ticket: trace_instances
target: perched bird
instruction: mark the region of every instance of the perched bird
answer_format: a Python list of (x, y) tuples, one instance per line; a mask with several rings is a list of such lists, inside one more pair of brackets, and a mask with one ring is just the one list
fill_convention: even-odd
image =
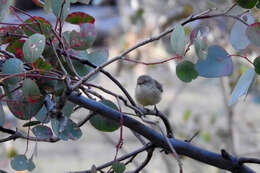
[(162, 86), (159, 82), (155, 80), (151, 77), (147, 75), (141, 75), (137, 80), (137, 84), (135, 90), (135, 97), (137, 102), (144, 106), (151, 105), (155, 105), (160, 102), (162, 95), (163, 90)]

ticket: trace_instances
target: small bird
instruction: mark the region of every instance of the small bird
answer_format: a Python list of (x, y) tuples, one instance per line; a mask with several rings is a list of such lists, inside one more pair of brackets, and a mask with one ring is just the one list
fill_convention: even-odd
[(151, 77), (147, 75), (141, 75), (137, 80), (137, 84), (135, 90), (135, 95), (136, 101), (140, 104), (144, 106), (151, 105), (155, 105), (160, 102), (162, 96), (163, 88), (161, 84), (157, 81)]

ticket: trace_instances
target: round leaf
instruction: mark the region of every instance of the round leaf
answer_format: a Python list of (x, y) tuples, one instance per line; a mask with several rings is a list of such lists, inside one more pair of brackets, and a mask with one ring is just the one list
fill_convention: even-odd
[(27, 24), (27, 25), (22, 27), (26, 35), (30, 36), (36, 33), (40, 33), (45, 35), (46, 38), (49, 38), (53, 36), (53, 33), (51, 31), (52, 26), (50, 22), (44, 18), (39, 16), (33, 16), (23, 22)]
[(7, 93), (8, 99), (7, 103), (8, 107), (13, 114), (19, 119), (26, 120), (28, 120), (35, 116), (42, 107), (42, 106), (44, 102), (44, 97), (40, 97), (37, 101), (32, 104), (31, 102), (28, 102), (28, 100), (24, 98), (23, 91), (20, 89), (17, 90), (11, 93), (10, 92), (8, 88), (5, 88), (5, 93)]
[[(240, 21), (236, 21), (232, 28), (230, 35), (230, 41), (232, 45), (235, 49), (240, 50), (244, 49), (249, 45), (250, 41), (249, 41), (247, 36), (246, 35), (247, 26), (243, 23)], [(242, 21), (245, 16), (247, 19), (246, 23), (251, 24), (254, 22), (254, 18), (250, 15), (245, 15), (241, 17)]]
[(23, 58), (24, 57), (22, 49), (24, 44), (25, 40), (17, 40), (13, 42), (12, 42), (9, 44), (8, 45), (6, 48), (7, 51), (13, 53), (16, 57), (21, 58)]
[[(116, 130), (120, 127), (120, 124), (104, 117), (99, 114), (94, 114), (90, 120), (91, 125), (97, 129), (104, 132), (112, 132)], [(114, 103), (108, 100), (101, 100), (103, 101), (99, 101), (109, 107), (117, 110), (118, 109)]]
[(68, 39), (70, 42), (71, 48), (75, 49), (76, 50), (85, 50), (90, 47), (91, 47), (95, 40), (97, 35), (97, 33), (93, 24), (87, 23), (83, 24), (80, 24), (80, 32), (78, 32), (74, 31), (70, 32), (70, 38)]
[(253, 64), (255, 68), (255, 72), (259, 75), (260, 75), (260, 57), (259, 55), (256, 59), (255, 57)]
[[(2, 70), (3, 74), (11, 74), (22, 73), (23, 71), (23, 62), (19, 59), (15, 58), (11, 58), (7, 60), (6, 60), (4, 64), (3, 65)], [(20, 77), (17, 76), (15, 77), (8, 78), (7, 82), (10, 84), (14, 85), (15, 84), (20, 80)]]
[(29, 37), (28, 41), (27, 39), (23, 46), (23, 50), (24, 56), (26, 61), (32, 63), (38, 59), (41, 55), (43, 52), (45, 45), (45, 36), (37, 33)]
[(243, 8), (249, 9), (253, 8), (256, 4), (258, 0), (236, 0), (236, 1), (239, 5), (240, 6)]
[(33, 103), (37, 101), (41, 96), (40, 90), (39, 89), (36, 83), (32, 80), (28, 78), (26, 78), (23, 82), (22, 90), (25, 98), (26, 99), (30, 102)]
[(117, 161), (113, 163), (112, 166), (113, 169), (115, 173), (123, 173), (125, 170), (126, 169), (124, 164)]
[(11, 166), (14, 170), (19, 171), (27, 170), (28, 166), (28, 162), (29, 164), (28, 160), (25, 155), (18, 155), (14, 156), (11, 160)]
[(260, 22), (256, 22), (258, 23), (251, 24), (250, 27), (249, 25), (246, 31), (246, 33), (248, 37), (249, 40), (256, 46), (260, 46)]
[(171, 40), (171, 45), (174, 53), (180, 56), (182, 56), (184, 54), (185, 46), (185, 32), (183, 27), (181, 26), (183, 25), (177, 24), (175, 27), (174, 31), (172, 32), (170, 40)]
[(213, 45), (208, 48), (208, 55), (206, 59), (205, 60), (199, 59), (196, 64), (196, 70), (198, 71), (199, 75), (204, 77), (211, 78), (230, 75), (233, 70), (233, 65), (232, 60), (226, 51), (221, 47), (217, 45)]
[(67, 117), (62, 117), (60, 120), (54, 119), (51, 120), (51, 123), (54, 134), (58, 137), (63, 140), (69, 140), (67, 139), (75, 140), (79, 139), (82, 135), (82, 131), (81, 130), (77, 125), (77, 124)]
[(33, 135), (34, 134), (38, 139), (47, 139), (52, 137), (53, 135), (52, 130), (48, 127), (43, 125), (39, 125), (32, 128)]
[(93, 17), (90, 15), (83, 12), (74, 12), (70, 14), (69, 14), (66, 19), (66, 21), (72, 24), (79, 24), (86, 23), (90, 23), (94, 24), (95, 20), (94, 17)]
[(179, 79), (185, 82), (191, 82), (192, 80), (197, 78), (198, 74), (197, 70), (195, 68), (194, 64), (192, 62), (188, 61), (184, 61), (180, 63), (179, 63), (176, 68), (176, 73)]
[(22, 34), (21, 30), (17, 27), (15, 26), (3, 26), (5, 27), (0, 27), (0, 43), (3, 44), (9, 43), (14, 41), (20, 39)]

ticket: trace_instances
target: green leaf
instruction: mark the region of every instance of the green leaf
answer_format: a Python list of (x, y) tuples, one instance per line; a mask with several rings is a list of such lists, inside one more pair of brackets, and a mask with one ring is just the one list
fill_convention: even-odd
[(117, 161), (113, 163), (112, 166), (114, 172), (117, 173), (123, 173), (124, 172), (126, 168), (124, 164)]
[(253, 64), (255, 68), (255, 72), (259, 75), (260, 75), (260, 57), (259, 55), (256, 59), (255, 57)]
[(33, 16), (24, 21), (27, 25), (23, 25), (22, 28), (24, 31), (26, 35), (30, 36), (36, 33), (44, 34), (47, 39), (52, 37), (54, 35), (51, 30), (52, 26), (50, 22), (44, 18), (39, 16)]
[(16, 40), (20, 39), (22, 34), (23, 34), (19, 28), (20, 27), (12, 26), (2, 26), (4, 27), (0, 27), (0, 44), (12, 43), (13, 42)]
[(45, 40), (46, 42), (45, 36), (37, 33), (29, 37), (29, 39), (24, 43), (23, 50), (24, 56), (26, 61), (30, 63), (32, 63), (36, 61), (42, 54), (45, 46)]
[(62, 111), (64, 114), (64, 116), (70, 117), (71, 113), (72, 115), (73, 109), (76, 105), (73, 103), (69, 101), (67, 101), (62, 110)]
[(39, 121), (30, 121), (28, 122), (24, 124), (23, 123), (23, 127), (29, 127), (34, 126), (42, 123)]
[(47, 62), (47, 61), (42, 58), (38, 58), (34, 64), (35, 68), (39, 69), (40, 70), (50, 71), (52, 66), (51, 65), (51, 64)]
[(180, 56), (182, 56), (184, 54), (185, 46), (185, 32), (183, 27), (181, 26), (183, 25), (177, 24), (175, 27), (175, 28), (171, 35), (171, 45), (174, 53)]
[(41, 95), (40, 91), (36, 83), (32, 80), (28, 78), (26, 78), (23, 82), (22, 90), (24, 95), (25, 99), (32, 103), (36, 102), (39, 98), (40, 100)]
[[(120, 127), (120, 124), (111, 120), (106, 118), (99, 114), (94, 114), (90, 120), (91, 125), (97, 129), (98, 130), (105, 132), (112, 132), (116, 130)], [(101, 100), (100, 102), (105, 105), (113, 109), (114, 109), (118, 110), (117, 106), (112, 102), (108, 100)]]
[(236, 0), (236, 1), (240, 7), (241, 6), (243, 8), (250, 9), (254, 7), (258, 1), (259, 0)]
[(195, 51), (198, 57), (201, 59), (205, 60), (207, 58), (208, 54), (208, 47), (204, 39), (203, 41), (203, 38), (200, 38), (199, 34), (195, 39), (194, 43), (195, 47)]
[(37, 101), (32, 104), (31, 102), (28, 102), (28, 100), (24, 98), (23, 91), (20, 89), (10, 93), (10, 92), (9, 88), (5, 87), (4, 87), (6, 95), (7, 93), (8, 99), (7, 104), (9, 109), (18, 119), (27, 120), (28, 120), (35, 116), (42, 107), (44, 102), (44, 97), (40, 97)]
[(71, 48), (75, 49), (76, 50), (85, 50), (92, 46), (96, 38), (97, 34), (96, 30), (95, 29), (94, 24), (89, 23), (85, 23), (80, 25), (80, 32), (78, 32), (74, 30), (71, 33), (70, 31), (70, 36), (69, 41)]
[(42, 125), (38, 125), (32, 128), (32, 130), (33, 134), (39, 139), (48, 139), (52, 137), (53, 135), (52, 131), (49, 127)]
[(246, 31), (246, 34), (248, 38), (250, 41), (251, 42), (256, 46), (260, 46), (260, 22), (259, 22), (249, 25)]
[(7, 47), (6, 48), (7, 51), (14, 54), (17, 58), (22, 58), (24, 57), (22, 49), (25, 42), (25, 40), (16, 40), (13, 42), (9, 43)]
[(176, 68), (176, 73), (179, 79), (185, 82), (191, 82), (192, 80), (197, 78), (198, 74), (198, 73), (193, 63), (189, 61), (184, 61), (180, 63), (179, 63)]
[[(3, 74), (7, 74), (9, 75), (18, 73), (22, 73), (24, 69), (23, 67), (23, 63), (20, 59), (14, 58), (9, 58), (11, 59), (7, 59), (4, 63), (2, 67), (2, 70)], [(7, 81), (8, 83), (13, 85), (17, 83), (20, 79), (22, 77), (15, 76), (17, 77), (11, 77), (7, 79)]]
[[(87, 51), (74, 51), (73, 53), (77, 55), (82, 61), (86, 60), (92, 63), (97, 66), (99, 66), (106, 62), (108, 58), (108, 50), (104, 49), (100, 50), (97, 50), (92, 52), (88, 54)], [(84, 76), (88, 74), (90, 72), (94, 70), (94, 68), (87, 65), (81, 63), (81, 62), (74, 60), (73, 59), (73, 64), (77, 72), (80, 76)], [(94, 76), (89, 79), (92, 80), (98, 75), (94, 75)]]
[(27, 170), (30, 171), (34, 170), (35, 169), (35, 165), (32, 159), (32, 158), (28, 160)]
[(55, 135), (58, 137), (63, 140), (67, 140), (69, 139), (73, 140), (77, 140), (82, 136), (82, 132), (80, 128), (77, 125), (77, 124), (67, 117), (62, 117), (62, 118), (58, 120), (59, 119), (52, 119), (51, 121), (52, 129)]
[(35, 118), (42, 123), (49, 123), (50, 119), (47, 114), (47, 110), (45, 106), (42, 106), (42, 107), (39, 112), (35, 115)]
[(3, 21), (3, 20), (9, 12), (9, 8), (11, 4), (12, 5), (13, 4), (13, 0), (1, 0), (0, 3), (0, 22)]
[(15, 155), (11, 160), (11, 166), (14, 170), (19, 171), (27, 170), (28, 166), (28, 162), (29, 164), (28, 160), (25, 155)]
[(51, 0), (51, 7), (53, 11), (54, 15), (62, 21), (64, 21), (68, 14), (70, 9), (70, 0)]
[(75, 24), (90, 23), (94, 24), (95, 20), (95, 18), (88, 14), (83, 12), (75, 12), (71, 13), (67, 16), (66, 21), (67, 22), (72, 23), (70, 24)]

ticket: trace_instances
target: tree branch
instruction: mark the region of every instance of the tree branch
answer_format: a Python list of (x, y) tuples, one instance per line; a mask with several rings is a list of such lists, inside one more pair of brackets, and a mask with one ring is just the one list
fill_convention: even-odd
[[(117, 111), (103, 104), (87, 98), (81, 95), (80, 96), (74, 92), (67, 98), (72, 102), (93, 111), (98, 113), (105, 117), (120, 123), (120, 118), (122, 115), (124, 120), (123, 125), (138, 133), (146, 138), (156, 145), (160, 147), (170, 151), (166, 140), (161, 134), (154, 130), (146, 126), (140, 122)], [(244, 165), (239, 165), (237, 161), (239, 158), (229, 155), (233, 158), (231, 160), (223, 158), (221, 154), (216, 153), (197, 147), (191, 144), (181, 140), (173, 138), (168, 139), (178, 154), (187, 156), (193, 159), (204, 163), (210, 165), (232, 172), (241, 173), (254, 173), (256, 172)]]

